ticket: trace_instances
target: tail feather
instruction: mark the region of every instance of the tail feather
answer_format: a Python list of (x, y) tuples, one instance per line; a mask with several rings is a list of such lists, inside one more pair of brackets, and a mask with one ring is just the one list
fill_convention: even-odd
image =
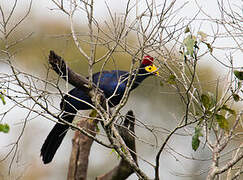
[[(68, 125), (65, 125), (57, 123), (53, 128), (47, 137), (41, 149), (41, 153), (40, 156), (41, 156), (44, 163), (45, 164), (51, 162), (56, 152), (63, 140), (63, 139), (65, 136), (69, 127)], [(68, 115), (66, 114), (63, 118), (65, 121), (72, 122), (74, 118), (74, 115)]]

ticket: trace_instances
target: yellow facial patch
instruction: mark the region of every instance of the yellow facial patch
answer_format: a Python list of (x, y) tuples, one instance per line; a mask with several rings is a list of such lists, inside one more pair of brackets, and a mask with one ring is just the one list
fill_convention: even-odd
[(145, 69), (147, 72), (152, 73), (156, 75), (159, 75), (158, 68), (154, 65), (148, 65), (150, 66), (146, 66)]

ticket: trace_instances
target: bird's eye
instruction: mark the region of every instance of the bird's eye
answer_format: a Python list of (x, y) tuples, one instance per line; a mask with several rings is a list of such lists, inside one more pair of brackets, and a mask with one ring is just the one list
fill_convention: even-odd
[(147, 69), (152, 70), (152, 68), (150, 67)]

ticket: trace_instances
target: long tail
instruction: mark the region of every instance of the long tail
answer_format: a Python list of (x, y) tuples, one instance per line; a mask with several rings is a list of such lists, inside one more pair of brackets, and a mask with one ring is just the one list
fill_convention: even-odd
[[(65, 125), (57, 123), (53, 128), (47, 137), (41, 149), (41, 153), (40, 156), (42, 156), (42, 161), (43, 159), (44, 164), (50, 163), (52, 160), (63, 139), (65, 136), (69, 127), (68, 125)], [(64, 114), (62, 117), (65, 121), (72, 122), (75, 116), (74, 114), (68, 114), (64, 113)]]

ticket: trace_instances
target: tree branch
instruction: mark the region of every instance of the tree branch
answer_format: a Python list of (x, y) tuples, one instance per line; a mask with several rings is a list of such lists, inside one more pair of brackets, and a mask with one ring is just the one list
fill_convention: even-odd
[[(99, 110), (103, 113), (106, 114), (105, 108), (106, 109), (105, 97), (102, 90), (95, 85), (94, 83), (90, 84), (87, 78), (81, 75), (76, 73), (69, 68), (66, 64), (64, 60), (53, 51), (51, 49), (49, 56), (49, 62), (51, 65), (53, 70), (61, 77), (65, 80), (67, 81), (74, 86), (87, 93), (90, 97), (92, 101), (92, 102), (99, 108), (95, 110)], [(97, 111), (101, 117), (102, 119), (102, 116), (99, 111)]]
[[(66, 64), (64, 60), (53, 51), (51, 49), (49, 56), (49, 62), (52, 66), (52, 69), (61, 77), (65, 80), (67, 81), (74, 86), (81, 89), (82, 90), (86, 92), (89, 92), (91, 89), (92, 88), (88, 86), (89, 82), (87, 78), (81, 75), (76, 73), (69, 68)], [(92, 86), (96, 87), (95, 85)]]
[[(74, 137), (72, 141), (72, 152), (70, 157), (68, 175), (67, 179), (70, 180), (75, 180), (73, 179), (80, 180), (85, 180), (87, 175), (89, 156), (90, 152), (94, 139), (90, 138), (79, 131), (76, 131)], [(97, 129), (96, 129), (98, 121), (94, 120), (86, 119), (86, 118), (81, 120), (78, 124), (78, 126), (83, 128), (95, 137), (96, 133)]]
[[(135, 142), (135, 129), (134, 131), (135, 118), (132, 111), (130, 109), (126, 115), (123, 125), (123, 126), (118, 127), (119, 132), (126, 144), (129, 149), (134, 161), (135, 161), (137, 165), (136, 147)], [(100, 176), (95, 179), (97, 180), (124, 180), (130, 176), (134, 171), (128, 163), (123, 159), (121, 159), (121, 160), (118, 166), (117, 166), (110, 171), (105, 174)]]

